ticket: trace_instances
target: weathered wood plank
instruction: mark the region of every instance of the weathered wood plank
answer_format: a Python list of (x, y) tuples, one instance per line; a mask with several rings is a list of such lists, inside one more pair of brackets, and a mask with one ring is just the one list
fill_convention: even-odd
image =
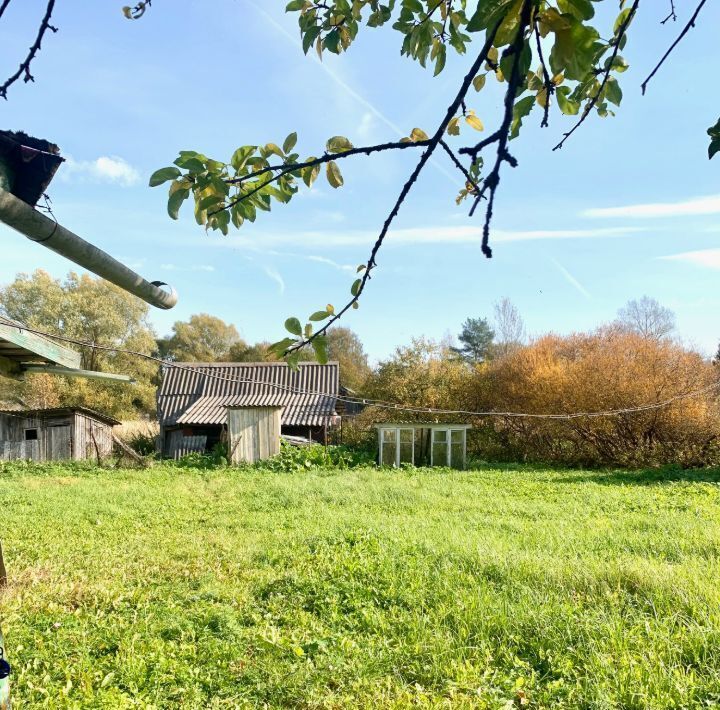
[(17, 356), (17, 359), (38, 359), (55, 363), (71, 369), (79, 369), (81, 364), (81, 357), (80, 353), (58, 344), (48, 339), (29, 332), (9, 323), (7, 320), (0, 318), (0, 341), (6, 341), (29, 352), (30, 357)]

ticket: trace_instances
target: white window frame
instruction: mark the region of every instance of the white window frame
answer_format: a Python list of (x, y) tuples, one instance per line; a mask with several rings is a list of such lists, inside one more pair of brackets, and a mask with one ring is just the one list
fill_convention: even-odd
[[(412, 427), (394, 427), (392, 428), (380, 428), (380, 465), (386, 465), (384, 454), (384, 445), (391, 442), (394, 438), (395, 450), (395, 457), (394, 466), (400, 468), (400, 431), (408, 431), (412, 432), (411, 447), (412, 465), (415, 465), (415, 429)], [(386, 436), (391, 433), (394, 434), (392, 438)]]
[(435, 431), (444, 431), (446, 434), (446, 446), (447, 448), (445, 465), (450, 469), (452, 461), (452, 432), (458, 431), (462, 431), (463, 435), (462, 445), (463, 447), (463, 460), (462, 464), (463, 470), (467, 467), (466, 466), (467, 428), (456, 428), (450, 427), (446, 428), (437, 428), (433, 427), (431, 430), (430, 455), (430, 466), (435, 466), (434, 457)]

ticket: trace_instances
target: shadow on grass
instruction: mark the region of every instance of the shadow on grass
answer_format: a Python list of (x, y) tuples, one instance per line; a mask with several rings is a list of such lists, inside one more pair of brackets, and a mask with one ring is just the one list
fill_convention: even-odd
[(693, 482), (720, 483), (720, 468), (694, 469), (684, 469), (680, 467), (673, 466), (659, 468), (628, 471), (622, 470), (580, 471), (556, 478), (555, 481), (562, 483), (580, 483), (587, 482), (608, 485), (653, 485), (680, 481)]

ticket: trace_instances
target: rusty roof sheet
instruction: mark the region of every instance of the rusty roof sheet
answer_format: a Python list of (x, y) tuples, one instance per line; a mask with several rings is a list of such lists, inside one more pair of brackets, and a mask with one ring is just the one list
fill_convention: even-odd
[(284, 363), (179, 363), (164, 370), (162, 383), (158, 392), (158, 417), (161, 424), (168, 427), (177, 424), (196, 425), (220, 425), (227, 421), (227, 407), (279, 406), (283, 408), (282, 423), (289, 426), (323, 426), (334, 414), (339, 385), (339, 363), (333, 362), (325, 365), (314, 363), (300, 363), (298, 370), (293, 371)]

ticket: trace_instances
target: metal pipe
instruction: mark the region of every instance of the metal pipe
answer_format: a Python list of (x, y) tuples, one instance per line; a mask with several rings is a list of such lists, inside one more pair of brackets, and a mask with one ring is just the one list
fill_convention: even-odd
[(154, 306), (163, 309), (170, 309), (177, 304), (177, 294), (173, 288), (169, 286), (169, 291), (161, 288), (168, 285), (163, 282), (149, 282), (102, 250), (92, 245), (5, 190), (0, 189), (0, 220), (36, 243), (40, 244), (114, 284)]

